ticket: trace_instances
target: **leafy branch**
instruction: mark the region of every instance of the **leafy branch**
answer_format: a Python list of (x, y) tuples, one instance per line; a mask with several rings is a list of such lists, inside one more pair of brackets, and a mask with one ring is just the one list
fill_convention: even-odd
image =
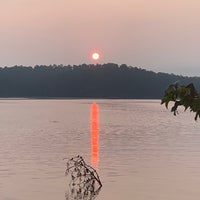
[(194, 112), (195, 114), (195, 120), (197, 120), (199, 116), (200, 119), (200, 93), (198, 93), (196, 89), (192, 83), (189, 84), (185, 86), (184, 85), (180, 85), (177, 83), (176, 83), (174, 84), (169, 85), (165, 92), (164, 96), (161, 101), (161, 104), (165, 104), (166, 108), (168, 108), (169, 102), (174, 102), (174, 104), (171, 109), (171, 112), (173, 112), (175, 116), (176, 115), (178, 114), (178, 108), (179, 106), (183, 106), (185, 108), (185, 112), (188, 108), (191, 112)]

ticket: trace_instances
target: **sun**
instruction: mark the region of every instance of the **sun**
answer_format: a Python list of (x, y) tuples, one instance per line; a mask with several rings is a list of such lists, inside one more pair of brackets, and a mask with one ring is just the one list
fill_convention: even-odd
[(99, 53), (95, 52), (92, 54), (92, 59), (95, 60), (99, 60), (100, 56)]
[(101, 57), (101, 52), (96, 50), (94, 51), (92, 51), (90, 55), (90, 58), (94, 61), (99, 61), (100, 60), (102, 56)]

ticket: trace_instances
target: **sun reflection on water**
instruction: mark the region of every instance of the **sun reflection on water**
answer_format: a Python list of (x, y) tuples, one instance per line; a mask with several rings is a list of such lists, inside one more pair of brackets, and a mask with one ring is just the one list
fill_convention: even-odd
[(90, 111), (90, 121), (91, 139), (91, 165), (97, 169), (98, 169), (99, 153), (99, 106), (95, 102), (91, 104)]

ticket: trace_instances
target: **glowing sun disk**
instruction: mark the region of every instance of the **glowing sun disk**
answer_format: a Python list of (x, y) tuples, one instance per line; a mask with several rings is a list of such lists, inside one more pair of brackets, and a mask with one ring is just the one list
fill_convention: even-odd
[(100, 54), (96, 52), (95, 51), (92, 55), (92, 59), (94, 60), (98, 60), (100, 58)]

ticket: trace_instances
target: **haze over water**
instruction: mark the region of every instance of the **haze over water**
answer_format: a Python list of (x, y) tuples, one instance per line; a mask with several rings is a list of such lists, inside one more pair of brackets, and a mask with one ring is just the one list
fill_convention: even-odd
[(90, 112), (91, 105), (94, 100), (12, 100), (0, 99), (0, 118), (1, 122), (0, 131), (0, 199), (5, 200), (42, 200), (46, 199), (51, 200), (65, 200), (65, 191), (67, 186), (65, 173), (65, 162), (63, 158), (70, 158), (79, 154), (83, 156), (87, 163), (93, 165), (92, 160), (97, 164), (92, 158), (98, 159), (98, 170), (103, 186), (99, 194), (96, 199), (103, 200), (119, 200), (124, 199), (151, 200), (198, 200), (200, 195), (199, 187), (200, 183), (200, 147), (199, 122), (194, 122), (194, 114), (186, 112), (175, 117), (161, 105), (159, 100), (95, 100), (99, 108), (99, 136), (98, 147), (91, 151), (92, 145), (91, 135), (92, 136)]

